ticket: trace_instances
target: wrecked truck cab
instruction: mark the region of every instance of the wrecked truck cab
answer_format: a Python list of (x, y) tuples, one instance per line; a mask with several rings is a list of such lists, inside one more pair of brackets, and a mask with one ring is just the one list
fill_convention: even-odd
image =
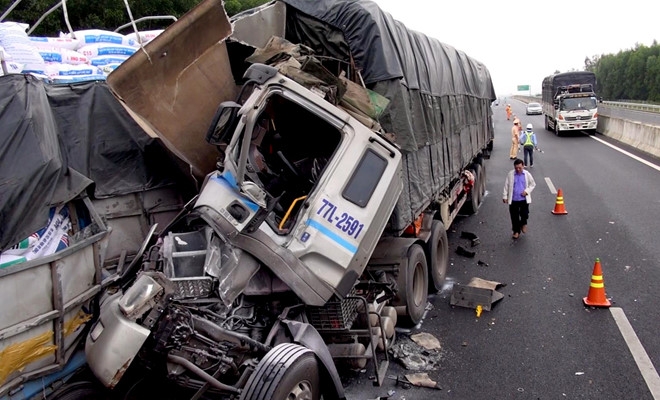
[[(218, 114), (236, 120), (235, 128), (224, 150), (222, 169), (208, 174), (194, 206), (160, 235), (154, 245), (145, 253), (140, 270), (123, 290), (105, 300), (100, 317), (87, 339), (86, 350), (90, 367), (105, 386), (115, 387), (132, 364), (165, 371), (167, 377), (180, 385), (194, 390), (202, 381), (226, 398), (260, 398), (259, 390), (283, 358), (292, 365), (278, 373), (280, 389), (286, 396), (291, 381), (316, 398), (320, 390), (319, 377), (329, 376), (338, 398), (344, 392), (331, 353), (319, 331), (330, 326), (361, 327), (356, 319), (358, 302), (365, 311), (368, 304), (355, 299), (355, 288), (402, 189), (400, 174), (402, 156), (395, 146), (319, 96), (278, 72), (256, 84), (239, 109), (226, 103)], [(368, 352), (373, 338), (358, 339), (348, 331), (336, 336), (335, 347), (355, 346), (360, 357), (376, 357)], [(344, 299), (350, 299), (352, 310), (346, 321), (333, 321), (326, 310), (333, 310)], [(246, 75), (271, 68), (256, 64), (249, 69)]]

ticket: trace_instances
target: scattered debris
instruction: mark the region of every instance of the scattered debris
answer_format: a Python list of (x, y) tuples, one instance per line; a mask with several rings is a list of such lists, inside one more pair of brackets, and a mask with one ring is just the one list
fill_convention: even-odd
[(469, 251), (463, 247), (462, 246), (458, 246), (456, 253), (463, 256), (471, 258), (473, 258), (476, 254), (475, 252)]
[(416, 343), (428, 350), (437, 350), (441, 348), (441, 345), (438, 339), (434, 336), (428, 333), (422, 332), (423, 333), (414, 334), (409, 337)]
[(403, 389), (409, 389), (412, 385), (412, 383), (404, 376), (405, 377), (400, 377), (397, 375), (389, 375), (388, 378), (396, 381), (394, 385), (398, 385), (400, 384)]
[(480, 265), (488, 267), (489, 265), (489, 264), (481, 260), (478, 260), (477, 264)]
[(414, 371), (428, 371), (433, 370), (440, 365), (440, 361), (442, 354), (440, 347), (432, 350), (426, 349), (414, 341), (409, 337), (403, 336), (397, 338), (397, 341), (392, 346), (389, 351), (390, 355), (404, 366), (407, 370)]
[(480, 241), (476, 234), (469, 232), (462, 231), (460, 237), (463, 238), (471, 240), (471, 246), (474, 247), (480, 244)]
[(490, 311), (493, 305), (505, 296), (496, 290), (507, 285), (493, 281), (489, 281), (475, 277), (466, 285), (455, 284), (451, 295), (450, 304), (475, 309), (481, 305), (482, 310)]
[(436, 389), (441, 389), (436, 382), (431, 379), (430, 378), (427, 373), (416, 373), (412, 374), (406, 374), (405, 377), (412, 385), (420, 387), (424, 387)]

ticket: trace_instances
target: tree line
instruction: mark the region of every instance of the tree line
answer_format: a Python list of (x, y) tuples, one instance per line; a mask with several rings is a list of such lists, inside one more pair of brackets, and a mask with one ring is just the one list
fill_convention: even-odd
[[(100, 29), (112, 31), (130, 22), (129, 15), (123, 0), (66, 0), (65, 4), (69, 23), (74, 31), (88, 29)], [(12, 5), (16, 5), (6, 16), (2, 21), (9, 21), (26, 23), (32, 26), (49, 10), (59, 4), (57, 8), (39, 23), (37, 27), (31, 32), (31, 36), (39, 36), (56, 37), (61, 32), (68, 33), (62, 2), (57, 0), (0, 0), (0, 15), (4, 14)], [(130, 10), (134, 20), (149, 16), (172, 16), (178, 19), (188, 11), (198, 4), (202, 0), (128, 0)], [(229, 16), (265, 3), (269, 0), (225, 0), (225, 8)], [(163, 29), (173, 22), (173, 18), (164, 18), (153, 20), (146, 20), (137, 25), (138, 29), (142, 31), (158, 29)]]
[(597, 81), (597, 94), (606, 100), (633, 100), (660, 103), (660, 46), (655, 39), (651, 46), (637, 44), (634, 48), (620, 51), (616, 54), (607, 54), (585, 59), (585, 70), (595, 73)]

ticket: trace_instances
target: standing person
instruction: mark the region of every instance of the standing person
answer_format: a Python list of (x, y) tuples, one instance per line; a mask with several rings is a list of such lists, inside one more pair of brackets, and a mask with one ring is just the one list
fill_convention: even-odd
[(536, 185), (533, 177), (523, 166), (523, 160), (516, 158), (513, 164), (515, 168), (507, 174), (503, 190), (503, 202), (508, 203), (513, 233), (511, 238), (518, 239), (521, 232), (526, 234), (527, 230), (527, 223), (529, 215), (529, 205), (531, 202), (531, 193), (534, 189)]
[(507, 120), (511, 120), (510, 119), (512, 113), (512, 110), (510, 104), (507, 104), (506, 108), (505, 109), (507, 116)]
[(523, 146), (524, 156), (524, 165), (527, 166), (533, 167), (533, 152), (537, 145), (537, 140), (534, 132), (533, 131), (533, 126), (531, 123), (526, 125), (526, 129), (520, 136), (520, 142)]
[(513, 125), (511, 131), (511, 138), (512, 142), (510, 152), (510, 159), (514, 159), (517, 158), (517, 154), (520, 141), (520, 134), (522, 127), (519, 119), (514, 116)]

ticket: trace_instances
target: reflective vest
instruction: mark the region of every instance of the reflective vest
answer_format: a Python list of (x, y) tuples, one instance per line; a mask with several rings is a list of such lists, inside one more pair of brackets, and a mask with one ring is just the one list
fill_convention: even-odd
[(526, 146), (533, 146), (534, 144), (532, 140), (532, 136), (533, 132), (525, 132), (525, 139), (523, 145)]

